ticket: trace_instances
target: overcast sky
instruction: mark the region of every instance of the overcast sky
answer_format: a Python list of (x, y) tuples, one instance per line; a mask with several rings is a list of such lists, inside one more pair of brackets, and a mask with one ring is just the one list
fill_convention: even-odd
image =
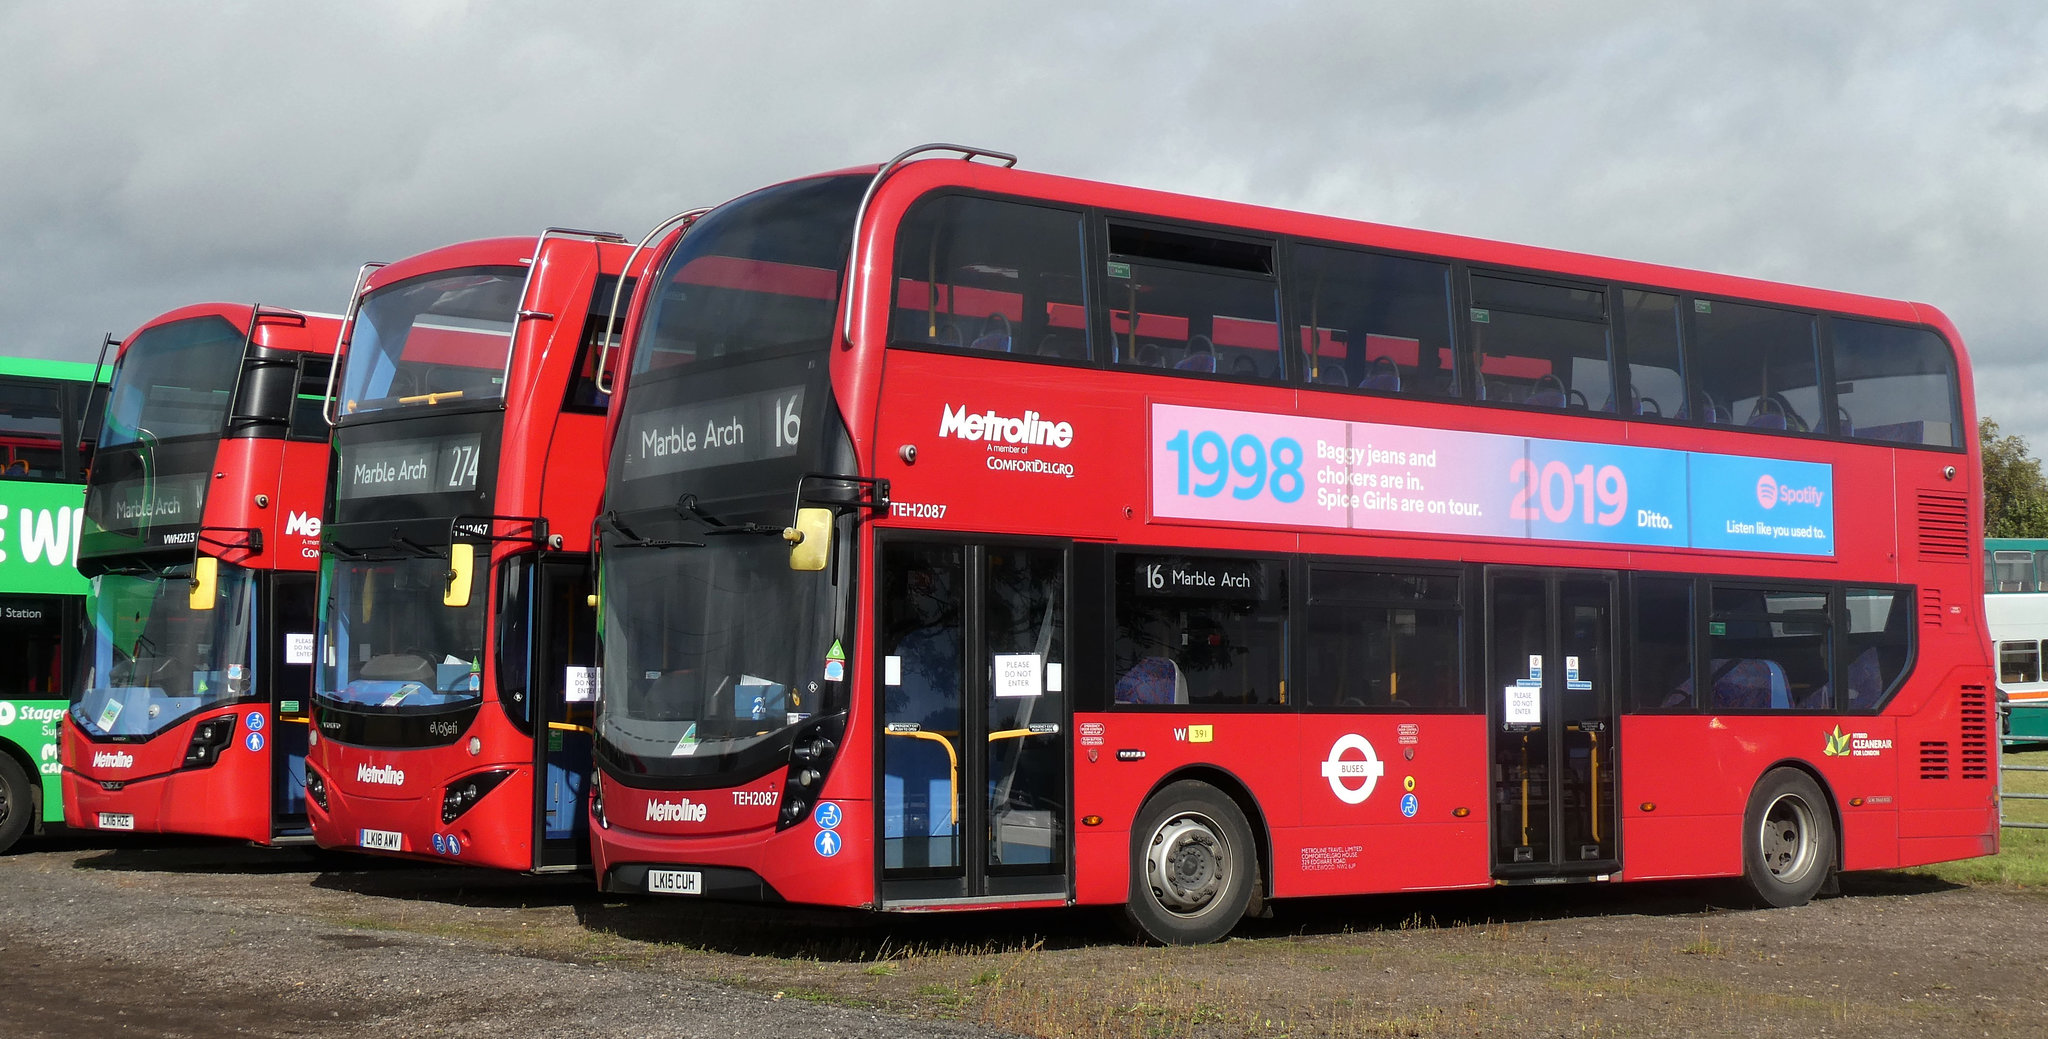
[(2048, 365), (2038, 319), (2048, 212), (2048, 6), (2029, 0), (1971, 3), (1712, 3), (1688, 7), (1631, 1), (1328, 3), (811, 2), (685, 3), (113, 3), (0, 0), (0, 352), (91, 360), (104, 331), (121, 335), (171, 307), (215, 298), (339, 312), (358, 266), (461, 240), (566, 225), (639, 234), (667, 215), (794, 175), (884, 159), (910, 145), (940, 139), (1012, 151), (1037, 170), (1933, 303), (1954, 319), (1975, 358), (1980, 409), (2048, 451)]

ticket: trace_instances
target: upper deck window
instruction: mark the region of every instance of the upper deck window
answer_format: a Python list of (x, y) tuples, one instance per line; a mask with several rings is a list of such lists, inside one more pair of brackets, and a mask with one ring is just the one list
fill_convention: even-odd
[(1709, 424), (1731, 424), (1754, 429), (1825, 432), (1830, 424), (1823, 408), (1819, 382), (1815, 320), (1812, 314), (1706, 299), (1693, 300), (1694, 338), (1689, 345), (1688, 360), (1695, 378), (1695, 395), (1688, 410), (1692, 419)]
[(325, 396), (333, 358), (306, 353), (299, 360), (299, 370), (293, 403), (289, 419), (288, 434), (291, 439), (324, 441), (330, 438), (324, 415)]
[(1472, 301), (1468, 316), (1476, 399), (1545, 408), (1612, 412), (1616, 410), (1605, 291), (1590, 287), (1547, 283), (1476, 273), (1470, 279)]
[(224, 318), (209, 316), (162, 324), (145, 330), (124, 346), (112, 377), (112, 393), (101, 431), (100, 448), (140, 443), (151, 444), (180, 437), (221, 435), (239, 373), (246, 337)]
[(0, 378), (0, 479), (65, 480), (65, 449), (63, 384), (43, 379)]
[(1453, 350), (1449, 267), (1441, 263), (1307, 245), (1293, 250), (1290, 282), (1293, 316), (1300, 324), (1296, 349), (1297, 380), (1325, 386), (1347, 387), (1428, 398), (1456, 397), (1458, 388)]
[(647, 306), (630, 349), (634, 374), (707, 361), (804, 349), (822, 352), (830, 346), (855, 214), (870, 177), (842, 176), (798, 181), (763, 189), (719, 207), (693, 225), (660, 271), (655, 297)]
[(365, 298), (353, 328), (343, 364), (341, 415), (345, 418), (389, 409), (487, 401), (502, 398), (517, 309), (527, 273), (523, 267), (478, 267), (433, 273), (380, 288)]
[(1110, 224), (1105, 306), (1108, 313), (1112, 355), (1117, 364), (1175, 370), (1178, 374), (1278, 381), (1287, 376), (1280, 352), (1277, 287), (1274, 280), (1273, 245), (1114, 223)]
[(1627, 289), (1621, 291), (1621, 322), (1629, 366), (1616, 411), (1631, 416), (1687, 418), (1682, 361), (1679, 298), (1673, 294)]
[(1089, 357), (1085, 309), (1082, 219), (1080, 214), (1001, 200), (948, 195), (923, 199), (911, 210), (898, 231), (891, 342), (967, 348), (985, 352), (1069, 359)]
[(1987, 590), (1993, 592), (2025, 593), (2037, 591), (2035, 553), (2022, 550), (1997, 550), (1990, 554), (1991, 564), (1987, 579)]
[[(619, 356), (618, 346), (627, 315), (627, 310), (638, 279), (628, 277), (620, 288), (618, 275), (605, 274), (597, 276), (579, 345), (575, 371), (572, 375), (564, 406), (567, 410), (604, 412), (609, 406), (611, 395), (599, 388), (598, 367), (607, 344), (611, 345), (613, 355), (608, 363), (617, 363)], [(619, 300), (619, 310), (615, 316), (612, 310), (614, 299)]]
[(1838, 318), (1831, 321), (1838, 432), (1846, 436), (1946, 447), (1959, 446), (1958, 391), (1953, 355), (1940, 337), (1928, 330)]

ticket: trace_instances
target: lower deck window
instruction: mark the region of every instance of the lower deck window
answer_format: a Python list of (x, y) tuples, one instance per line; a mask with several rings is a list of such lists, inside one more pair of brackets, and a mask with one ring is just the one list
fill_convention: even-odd
[(1459, 663), (1463, 658), (1457, 575), (1374, 573), (1318, 568), (1311, 570), (1307, 613), (1308, 647), (1305, 700), (1310, 708), (1396, 711), (1462, 707)]
[(1285, 685), (1288, 637), (1286, 572), (1280, 563), (1257, 559), (1124, 554), (1117, 558), (1113, 666), (1115, 704), (1128, 705), (1276, 706), (1286, 704)]
[(1999, 682), (2007, 684), (2035, 683), (2040, 681), (2040, 645), (2037, 641), (2007, 641), (1999, 644)]
[(1832, 708), (1830, 620), (1827, 592), (1819, 589), (1759, 589), (1715, 587), (1712, 600), (1713, 610), (1709, 623), (1709, 664), (1704, 686), (1710, 698), (1703, 706), (1718, 710), (1819, 710)]

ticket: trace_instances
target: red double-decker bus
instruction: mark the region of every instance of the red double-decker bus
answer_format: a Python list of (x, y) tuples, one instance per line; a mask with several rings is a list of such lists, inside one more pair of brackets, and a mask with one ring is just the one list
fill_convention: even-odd
[(930, 158), (793, 181), (744, 196), (706, 215), (646, 278), (628, 333), (629, 374), (614, 414), (601, 552), (603, 648), (593, 805), (595, 867), (606, 890), (908, 910), (1120, 903), (1139, 932), (1163, 942), (1213, 941), (1270, 898), (1571, 882), (1738, 876), (1761, 903), (1803, 903), (1837, 873), (1989, 854), (1997, 848), (1990, 665), (1979, 609), (1977, 447), (1968, 366), (1953, 327), (1927, 306), (1031, 174), (961, 148), (969, 160)]
[(536, 238), (503, 238), (452, 245), (366, 271), (349, 311), (332, 400), (335, 458), (325, 536), (320, 655), (315, 694), (316, 733), (309, 779), (311, 825), (319, 845), (523, 870), (573, 869), (588, 862), (585, 802), (596, 660), (588, 542), (601, 487), (605, 394), (599, 369), (609, 345), (611, 313), (632, 249), (612, 235), (551, 229)]
[(306, 838), (303, 791), (327, 429), (319, 414), (339, 321), (334, 316), (235, 304), (203, 304), (174, 310), (144, 325), (120, 345), (88, 485), (76, 560), (89, 581), (82, 665), (73, 677), (60, 754), (67, 825), (91, 829), (224, 836), (265, 843)]

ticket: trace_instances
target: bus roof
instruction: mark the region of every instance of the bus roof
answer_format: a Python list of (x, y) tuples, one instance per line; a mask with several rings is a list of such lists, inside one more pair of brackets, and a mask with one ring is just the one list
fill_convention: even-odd
[(1946, 315), (1927, 304), (1549, 248), (1526, 245), (1087, 180), (961, 160), (927, 159), (901, 165), (877, 193), (870, 215), (894, 218), (916, 197), (948, 185), (1107, 209), (1112, 217), (1121, 214), (1159, 215), (1208, 224), (1222, 229), (1356, 244), (1393, 251), (1446, 257), (1484, 265), (1532, 270), (1797, 307), (1847, 312), (1934, 327), (1960, 349), (1960, 339)]
[(2048, 550), (2048, 538), (1985, 538), (1985, 551), (2039, 551)]
[[(467, 267), (524, 267), (531, 264), (540, 235), (495, 237), (448, 244), (405, 257), (375, 270), (365, 282), (363, 291), (367, 292), (421, 275)], [(622, 237), (613, 237), (611, 232), (584, 234), (557, 235), (571, 241), (594, 241), (602, 247), (624, 249), (630, 246)]]
[[(93, 380), (95, 365), (83, 362), (12, 356), (0, 356), (0, 375), (23, 376), (68, 381), (88, 382)], [(105, 365), (99, 371), (99, 381), (105, 382), (111, 373), (111, 365)]]

